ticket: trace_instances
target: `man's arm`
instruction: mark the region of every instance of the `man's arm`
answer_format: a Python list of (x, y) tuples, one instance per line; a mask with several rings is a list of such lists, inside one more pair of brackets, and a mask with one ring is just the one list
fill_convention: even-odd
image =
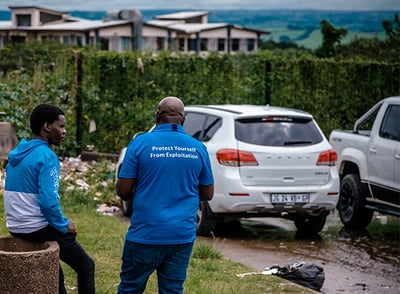
[(134, 187), (136, 183), (136, 179), (132, 179), (118, 178), (117, 180), (116, 187), (117, 195), (122, 199), (126, 201), (127, 200), (131, 200), (133, 197), (133, 193)]
[(60, 178), (59, 176), (58, 159), (55, 154), (45, 158), (44, 164), (40, 166), (40, 170), (38, 178), (39, 193), (38, 194), (38, 204), (41, 211), (43, 215), (51, 226), (63, 233), (67, 233), (69, 230), (69, 219), (63, 215), (60, 203), (59, 188), (59, 182)]
[(199, 190), (199, 197), (201, 201), (208, 201), (212, 199), (213, 198), (214, 190), (214, 184), (210, 184), (212, 185), (200, 185), (198, 186)]

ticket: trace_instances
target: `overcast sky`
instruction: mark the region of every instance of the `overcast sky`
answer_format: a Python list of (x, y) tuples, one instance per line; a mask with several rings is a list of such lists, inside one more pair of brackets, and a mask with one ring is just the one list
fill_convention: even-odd
[(230, 9), (307, 9), (330, 10), (389, 10), (400, 11), (400, 0), (0, 0), (0, 10), (8, 10), (8, 6), (38, 6), (61, 11), (84, 10), (90, 10), (113, 11), (123, 9), (191, 9), (195, 10)]

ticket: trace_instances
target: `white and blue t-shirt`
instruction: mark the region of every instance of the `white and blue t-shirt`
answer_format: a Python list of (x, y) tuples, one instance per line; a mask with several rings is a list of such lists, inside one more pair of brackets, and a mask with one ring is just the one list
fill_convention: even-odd
[(160, 245), (193, 243), (196, 236), (196, 214), (199, 204), (199, 196), (198, 185), (213, 185), (213, 176), (209, 156), (205, 145), (184, 132), (183, 126), (175, 124), (160, 124), (151, 132), (140, 135), (130, 142), (118, 178), (136, 179), (133, 203), (133, 213), (131, 217), (131, 224), (125, 239), (138, 243)]
[(68, 219), (64, 217), (60, 206), (59, 187), (59, 161), (56, 154), (50, 148), (47, 142), (40, 139), (27, 140), (22, 139), (15, 149), (10, 152), (8, 156), (8, 163), (6, 167), (6, 175), (4, 197), (4, 204), (6, 215), (6, 225), (10, 232), (17, 233), (32, 233), (45, 227), (49, 224), (61, 232), (67, 233), (68, 229)]

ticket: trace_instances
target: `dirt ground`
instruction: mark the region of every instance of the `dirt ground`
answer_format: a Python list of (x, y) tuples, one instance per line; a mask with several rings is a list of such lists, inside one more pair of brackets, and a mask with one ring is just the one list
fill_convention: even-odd
[[(272, 218), (253, 218), (226, 229), (216, 237), (198, 237), (197, 239), (210, 243), (226, 259), (246, 265), (252, 268), (257, 272), (273, 265), (284, 265), (302, 261), (315, 263), (324, 267), (325, 279), (321, 292), (325, 294), (344, 293), (400, 294), (400, 228), (398, 234), (394, 236), (390, 235), (384, 236), (382, 240), (377, 240), (366, 234), (358, 234), (344, 230), (338, 235), (330, 235), (326, 233), (321, 233), (322, 237), (311, 239), (296, 238), (294, 225), (289, 221)], [(329, 215), (324, 230), (329, 226), (342, 227), (338, 215)], [(128, 218), (123, 218), (128, 222)]]
[[(252, 219), (247, 222), (247, 229), (235, 229), (225, 236), (213, 238), (199, 238), (210, 243), (223, 254), (224, 258), (250, 266), (256, 271), (260, 271), (275, 264), (282, 265), (302, 261), (316, 263), (324, 267), (325, 279), (321, 292), (326, 294), (337, 293), (377, 293), (396, 294), (400, 293), (400, 259), (399, 255), (400, 247), (397, 237), (379, 242), (371, 241), (367, 236), (354, 236), (344, 233), (339, 236), (325, 236), (320, 239), (310, 240), (284, 237), (282, 242), (279, 236), (273, 237), (266, 237), (258, 234), (261, 230), (279, 235), (279, 231), (293, 232), (295, 230), (293, 225), (284, 220), (268, 219)], [(337, 225), (337, 216), (328, 216), (328, 225)]]

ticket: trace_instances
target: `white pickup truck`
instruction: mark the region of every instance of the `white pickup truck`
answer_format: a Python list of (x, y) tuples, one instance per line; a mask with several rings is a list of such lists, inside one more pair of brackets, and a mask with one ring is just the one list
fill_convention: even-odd
[(370, 109), (355, 122), (353, 130), (333, 130), (329, 137), (329, 141), (338, 154), (338, 169), (340, 177), (340, 194), (337, 208), (341, 221), (345, 226), (358, 229), (365, 228), (371, 222), (374, 211), (385, 214), (400, 216), (400, 96), (383, 99)]

